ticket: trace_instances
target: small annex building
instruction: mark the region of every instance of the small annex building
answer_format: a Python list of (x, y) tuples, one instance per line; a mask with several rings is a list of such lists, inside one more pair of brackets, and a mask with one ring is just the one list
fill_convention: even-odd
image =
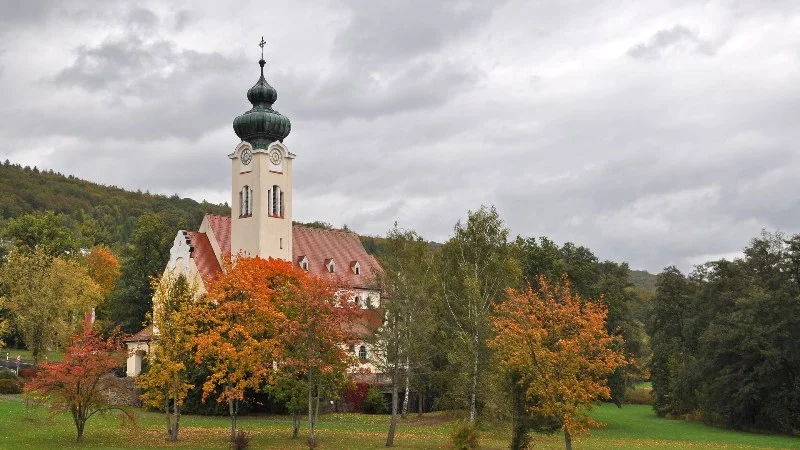
[[(234, 119), (233, 128), (241, 141), (229, 155), (232, 185), (231, 217), (207, 214), (197, 231), (179, 230), (173, 242), (164, 276), (181, 274), (196, 281), (201, 295), (205, 290), (202, 280), (210, 280), (222, 274), (224, 258), (233, 255), (281, 258), (314, 276), (328, 279), (360, 305), (361, 313), (352, 327), (366, 337), (382, 325), (381, 294), (375, 276), (382, 270), (377, 260), (365, 250), (358, 236), (348, 231), (322, 229), (292, 224), (292, 163), (296, 156), (283, 144), (291, 129), (290, 120), (272, 108), (278, 93), (264, 78), (264, 58), (259, 61), (261, 72), (260, 80), (246, 92), (252, 108)], [(129, 377), (139, 375), (151, 342), (158, 337), (151, 326), (125, 339), (128, 355), (126, 371)], [(348, 349), (360, 358), (362, 367), (379, 377), (370, 361), (371, 351), (368, 342), (359, 342)]]

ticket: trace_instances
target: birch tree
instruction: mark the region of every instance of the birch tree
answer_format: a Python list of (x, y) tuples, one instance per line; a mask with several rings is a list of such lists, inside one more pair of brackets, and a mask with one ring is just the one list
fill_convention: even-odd
[(382, 282), (386, 297), (382, 302), (382, 307), (385, 311), (385, 321), (380, 330), (376, 333), (375, 348), (376, 361), (383, 371), (391, 375), (392, 395), (391, 418), (386, 445), (393, 446), (399, 405), (399, 392), (402, 384), (403, 394), (401, 413), (403, 417), (407, 416), (411, 379), (414, 371), (423, 360), (421, 356), (430, 344), (429, 338), (432, 331), (431, 309), (435, 282), (434, 283), (432, 255), (428, 244), (414, 231), (399, 229), (396, 224), (387, 235), (381, 260), (384, 273)]
[(454, 228), (454, 234), (443, 247), (441, 265), (441, 289), (446, 311), (457, 343), (453, 347), (453, 359), (458, 361), (461, 367), (461, 373), (468, 374), (466, 382), (470, 421), (474, 421), (477, 415), (478, 397), (484, 379), (483, 368), (487, 359), (486, 339), (490, 337), (492, 332), (490, 317), (493, 302), (502, 302), (508, 288), (519, 284), (521, 275), (514, 245), (508, 241), (509, 232), (494, 207), (481, 206), (476, 212), (469, 211), (466, 224), (459, 220)]

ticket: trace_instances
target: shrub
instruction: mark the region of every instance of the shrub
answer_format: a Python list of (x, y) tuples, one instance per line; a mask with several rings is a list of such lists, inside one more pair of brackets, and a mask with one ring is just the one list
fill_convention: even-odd
[(636, 389), (628, 389), (626, 395), (626, 403), (630, 404), (649, 405), (653, 405), (654, 397), (652, 389), (646, 388), (640, 388)]
[(364, 412), (364, 406), (368, 392), (370, 387), (369, 383), (363, 382), (355, 382), (347, 387), (343, 394), (344, 399), (350, 412)]
[(16, 374), (11, 370), (4, 369), (0, 369), (0, 379), (7, 379), (18, 380), (18, 378)]
[(478, 448), (478, 432), (474, 423), (467, 420), (458, 420), (455, 424), (450, 434), (452, 448), (459, 450), (465, 450)]
[(231, 447), (236, 450), (244, 450), (249, 448), (251, 437), (248, 433), (242, 430), (239, 430), (236, 435), (235, 439), (232, 443)]
[(19, 381), (12, 379), (4, 378), (0, 380), (0, 394), (20, 394), (22, 390), (22, 385)]
[(38, 373), (38, 369), (34, 368), (21, 368), (19, 372), (19, 376), (23, 378), (28, 379), (34, 378), (37, 374)]
[(383, 396), (375, 386), (371, 386), (368, 390), (363, 406), (364, 412), (370, 414), (382, 414), (387, 412), (388, 408), (385, 400)]

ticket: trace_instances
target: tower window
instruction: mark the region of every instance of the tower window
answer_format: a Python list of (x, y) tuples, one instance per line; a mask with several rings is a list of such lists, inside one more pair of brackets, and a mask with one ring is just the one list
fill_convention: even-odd
[(283, 195), (279, 186), (273, 184), (271, 191), (271, 204), (270, 215), (276, 217), (283, 217), (283, 209), (282, 205)]
[(283, 239), (281, 238), (279, 238), (279, 248), (282, 249), (283, 249)]
[(253, 204), (253, 190), (249, 186), (245, 185), (242, 189), (239, 194), (240, 206), (240, 217), (247, 217), (252, 216)]
[(302, 266), (302, 269), (307, 271), (308, 269), (308, 262), (304, 261), (301, 266)]

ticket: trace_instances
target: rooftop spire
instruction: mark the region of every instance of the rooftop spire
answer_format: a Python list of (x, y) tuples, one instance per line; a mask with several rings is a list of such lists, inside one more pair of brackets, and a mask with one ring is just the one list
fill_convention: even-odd
[(261, 68), (261, 75), (263, 79), (263, 69), (265, 65), (264, 54), (264, 47), (266, 43), (264, 39), (263, 34), (262, 36), (259, 45), (261, 48), (261, 59), (259, 60), (259, 64)]
[(271, 142), (277, 140), (282, 141), (289, 133), (291, 128), (289, 119), (272, 108), (273, 103), (277, 100), (277, 92), (266, 80), (264, 76), (264, 67), (266, 63), (263, 57), (263, 48), (266, 43), (262, 35), (260, 44), (262, 55), (259, 63), (261, 70), (260, 78), (253, 87), (247, 91), (247, 97), (254, 108), (235, 118), (233, 126), (235, 131), (240, 138), (249, 142), (256, 148), (264, 148)]

